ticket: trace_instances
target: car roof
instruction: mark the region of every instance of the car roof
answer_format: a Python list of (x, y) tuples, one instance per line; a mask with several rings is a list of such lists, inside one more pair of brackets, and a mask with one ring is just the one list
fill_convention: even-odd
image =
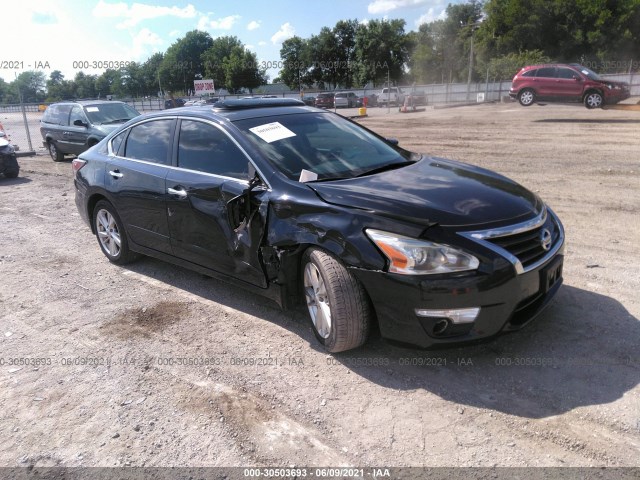
[(217, 120), (222, 117), (232, 121), (254, 118), (301, 113), (307, 113), (316, 112), (325, 113), (325, 111), (308, 106), (298, 99), (284, 98), (254, 98), (252, 99), (226, 100), (217, 102), (213, 105), (209, 105), (182, 107), (178, 109), (173, 109), (169, 112), (163, 111), (155, 112), (143, 115), (137, 119), (154, 117), (166, 115), (172, 115), (191, 116), (201, 118), (206, 118)]
[(84, 106), (91, 105), (107, 104), (120, 103), (126, 103), (121, 101), (113, 100), (99, 100), (68, 100), (64, 101), (56, 102), (50, 105), (76, 104)]

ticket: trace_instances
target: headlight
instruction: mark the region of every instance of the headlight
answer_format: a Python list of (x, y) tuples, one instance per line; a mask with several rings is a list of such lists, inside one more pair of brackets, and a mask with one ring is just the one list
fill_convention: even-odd
[(438, 274), (474, 270), (479, 267), (479, 260), (473, 256), (447, 246), (377, 230), (369, 229), (364, 231), (390, 261), (389, 272), (412, 275)]

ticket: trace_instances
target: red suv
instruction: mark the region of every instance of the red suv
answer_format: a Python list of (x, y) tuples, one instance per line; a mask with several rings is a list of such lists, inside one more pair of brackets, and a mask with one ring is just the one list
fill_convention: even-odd
[(516, 99), (524, 106), (529, 106), (539, 101), (548, 102), (580, 102), (590, 109), (601, 107), (605, 104), (614, 104), (630, 97), (629, 87), (627, 83), (611, 81), (602, 78), (586, 67), (576, 64), (549, 64), (547, 65), (537, 65), (525, 67), (514, 76), (509, 94), (511, 98)]
[(315, 106), (319, 108), (334, 108), (334, 102), (335, 92), (325, 92), (317, 95), (315, 102)]

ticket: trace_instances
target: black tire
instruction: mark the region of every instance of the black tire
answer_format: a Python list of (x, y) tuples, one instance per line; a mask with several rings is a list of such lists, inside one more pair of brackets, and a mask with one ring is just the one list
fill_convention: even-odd
[(522, 89), (518, 94), (518, 100), (521, 105), (526, 107), (531, 105), (536, 102), (535, 101), (535, 93), (533, 90), (529, 89)]
[[(334, 353), (357, 348), (366, 342), (369, 332), (371, 323), (372, 311), (368, 296), (360, 283), (345, 267), (341, 262), (331, 255), (324, 251), (316, 248), (310, 248), (304, 254), (302, 264), (302, 284), (314, 334), (323, 345), (328, 352)], [(328, 324), (324, 314), (328, 309), (329, 315)]]
[(97, 239), (101, 249), (110, 262), (115, 264), (122, 265), (129, 263), (137, 259), (139, 255), (129, 249), (127, 235), (122, 222), (120, 218), (112, 204), (104, 199), (96, 203), (93, 213), (93, 220)]
[(19, 168), (6, 168), (4, 172), (4, 176), (7, 178), (17, 178), (19, 174)]
[(48, 140), (48, 146), (49, 152), (51, 157), (54, 162), (59, 162), (64, 161), (64, 154), (58, 150), (55, 144), (52, 140)]
[(604, 104), (604, 99), (601, 93), (597, 91), (588, 91), (584, 98), (584, 104), (587, 109), (592, 109), (601, 108)]

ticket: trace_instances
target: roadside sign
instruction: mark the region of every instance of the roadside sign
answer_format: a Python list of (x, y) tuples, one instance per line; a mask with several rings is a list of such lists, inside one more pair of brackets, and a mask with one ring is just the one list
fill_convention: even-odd
[(201, 80), (194, 80), (194, 90), (196, 95), (210, 94), (215, 93), (214, 83), (212, 79), (205, 79)]

